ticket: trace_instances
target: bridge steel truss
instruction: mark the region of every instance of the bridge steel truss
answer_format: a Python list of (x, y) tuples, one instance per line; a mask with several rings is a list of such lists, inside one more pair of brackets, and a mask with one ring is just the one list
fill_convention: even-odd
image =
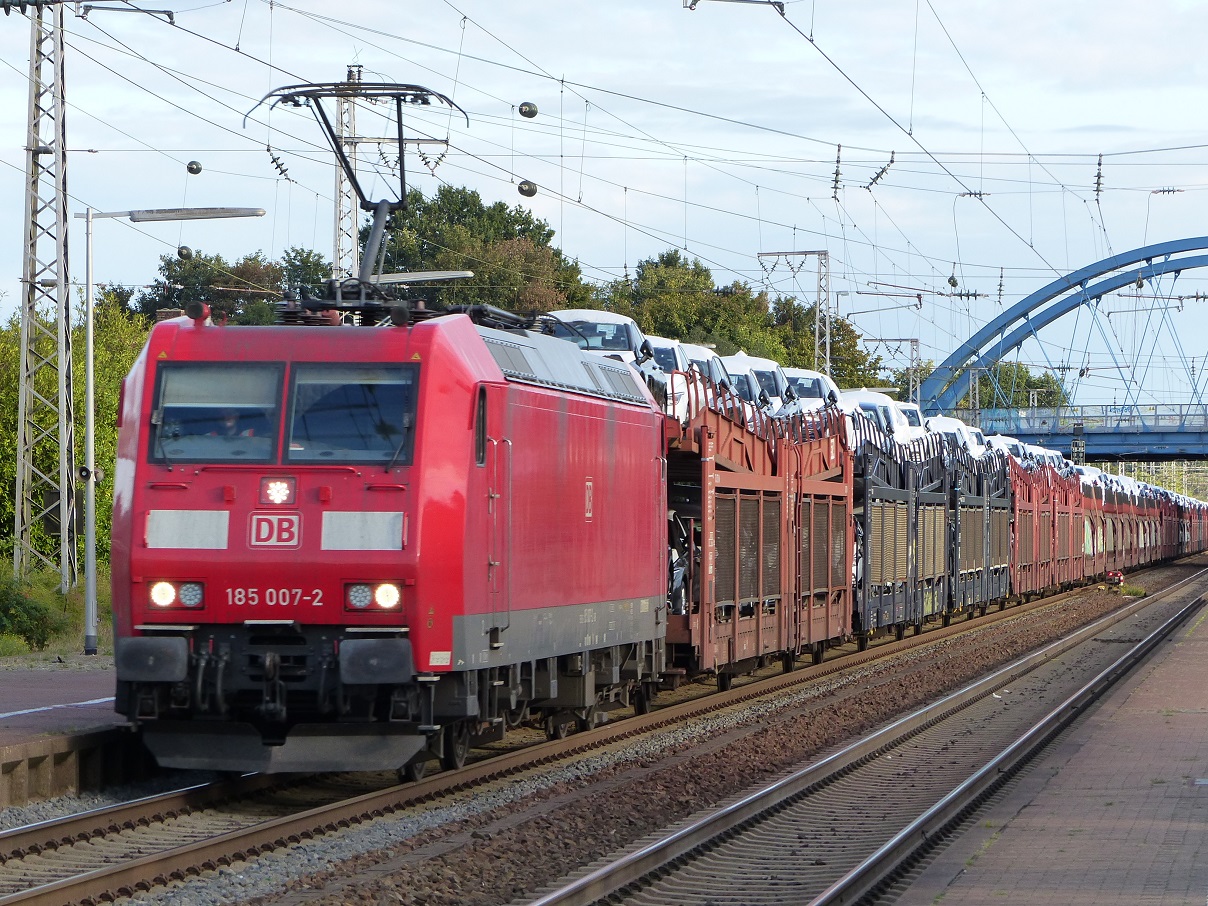
[[(925, 379), (920, 388), (921, 407), (929, 415), (952, 410), (969, 391), (973, 374), (992, 366), (1042, 328), (1082, 305), (1093, 306), (1106, 294), (1141, 280), (1150, 280), (1169, 273), (1179, 274), (1184, 269), (1208, 266), (1208, 255), (1191, 255), (1176, 257), (1188, 252), (1208, 250), (1208, 237), (1201, 236), (1154, 244), (1106, 258), (1059, 278), (1031, 294), (991, 321), (966, 341)], [(1108, 274), (1112, 275), (1095, 283), (1090, 282)]]

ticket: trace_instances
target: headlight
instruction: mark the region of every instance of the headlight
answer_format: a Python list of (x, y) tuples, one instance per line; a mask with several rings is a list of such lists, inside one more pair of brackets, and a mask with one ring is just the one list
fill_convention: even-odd
[(204, 584), (199, 582), (190, 582), (176, 583), (168, 581), (157, 581), (152, 584), (149, 590), (150, 603), (159, 608), (184, 608), (195, 609), (201, 607), (204, 602)]
[(170, 582), (157, 582), (151, 587), (150, 596), (152, 603), (160, 607), (171, 607), (176, 601), (176, 589)]
[(368, 607), (372, 601), (373, 595), (371, 587), (367, 584), (355, 584), (348, 586), (347, 592), (347, 601), (349, 606), (356, 609), (363, 609)]
[(401, 592), (399, 584), (386, 582), (373, 584), (367, 583), (353, 583), (346, 586), (346, 605), (348, 609), (361, 611), (366, 610), (396, 610), (401, 602)]
[(296, 479), (292, 477), (263, 477), (260, 484), (260, 505), (293, 505), (296, 501), (296, 492), (297, 486)]
[(180, 603), (189, 608), (199, 607), (203, 601), (203, 587), (201, 583), (191, 582), (186, 582), (181, 585), (178, 594)]
[(379, 607), (385, 609), (392, 609), (398, 606), (400, 599), (400, 592), (398, 586), (387, 583), (378, 585), (374, 593), (375, 604)]

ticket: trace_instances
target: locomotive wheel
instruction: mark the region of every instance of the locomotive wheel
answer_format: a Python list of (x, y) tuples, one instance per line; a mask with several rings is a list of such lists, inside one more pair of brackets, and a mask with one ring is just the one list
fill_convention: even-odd
[(795, 668), (795, 654), (791, 651), (787, 651), (782, 654), (781, 661), (782, 671), (785, 673), (791, 673)]
[(733, 680), (733, 674), (724, 672), (719, 672), (717, 675), (717, 683), (719, 692), (728, 692), (732, 688)]
[(823, 663), (825, 650), (823, 642), (816, 642), (811, 648), (811, 659), (814, 666)]
[(441, 762), (441, 766), (446, 770), (457, 770), (464, 767), (470, 748), (470, 731), (469, 724), (465, 722), (459, 722), (450, 726), (446, 727)]

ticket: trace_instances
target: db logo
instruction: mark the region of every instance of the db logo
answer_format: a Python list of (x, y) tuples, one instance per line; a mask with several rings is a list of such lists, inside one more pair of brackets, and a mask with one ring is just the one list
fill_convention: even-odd
[(296, 548), (300, 546), (300, 514), (262, 513), (253, 513), (251, 517), (249, 545), (254, 546), (262, 546)]

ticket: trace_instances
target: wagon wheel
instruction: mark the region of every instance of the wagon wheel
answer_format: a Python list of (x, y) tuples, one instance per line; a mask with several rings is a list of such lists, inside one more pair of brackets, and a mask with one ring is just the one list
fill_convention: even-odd
[(572, 720), (566, 718), (564, 714), (560, 713), (555, 715), (551, 715), (546, 718), (545, 724), (545, 728), (547, 739), (552, 740), (561, 740), (567, 737)]
[(634, 691), (631, 697), (631, 701), (634, 712), (637, 716), (648, 714), (650, 711), (651, 690), (646, 683), (641, 683)]
[(811, 648), (811, 657), (813, 665), (818, 665), (824, 662), (825, 651), (824, 642), (816, 642)]
[(900, 641), (904, 640), (906, 627), (904, 623), (900, 623), (895, 625), (894, 629), (895, 633), (895, 640)]
[(443, 750), (441, 757), (441, 766), (446, 770), (457, 770), (464, 767), (470, 748), (470, 728), (468, 722), (462, 721), (446, 727), (445, 732)]
[(951, 612), (945, 611), (942, 617), (942, 625), (944, 628), (951, 626), (952, 616)]
[(596, 706), (592, 705), (580, 716), (576, 716), (575, 721), (576, 729), (580, 732), (585, 732), (592, 729), (596, 726), (597, 714)]
[(923, 625), (921, 620), (913, 624), (913, 633), (916, 637), (921, 634), (923, 630)]
[(717, 680), (718, 690), (721, 692), (728, 692), (732, 688), (733, 680), (733, 674), (726, 672), (719, 672), (717, 675)]
[(417, 783), (423, 779), (426, 774), (428, 763), (427, 759), (419, 759), (417, 755), (417, 760), (413, 760), (402, 767), (398, 769), (397, 775), (400, 782), (406, 782)]
[(856, 638), (857, 640), (857, 649), (860, 653), (868, 649), (869, 640), (866, 633), (859, 633)]
[(516, 729), (528, 716), (528, 707), (527, 702), (519, 702), (515, 708), (509, 708), (504, 710), (504, 722), (507, 729)]
[(795, 668), (795, 656), (793, 651), (786, 651), (782, 653), (781, 660), (782, 672), (787, 673), (791, 673)]

